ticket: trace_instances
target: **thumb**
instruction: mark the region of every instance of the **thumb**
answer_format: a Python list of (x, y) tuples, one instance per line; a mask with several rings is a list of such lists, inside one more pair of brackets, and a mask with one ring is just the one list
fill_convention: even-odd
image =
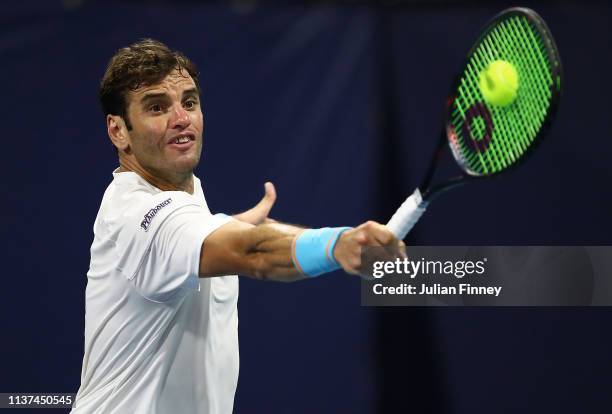
[(258, 211), (265, 216), (267, 216), (272, 208), (275, 202), (277, 197), (275, 188), (272, 182), (266, 182), (264, 185), (265, 194), (259, 203), (255, 207)]
[(274, 186), (271, 182), (266, 182), (264, 187), (265, 189), (265, 193), (263, 197), (259, 202), (259, 203), (252, 208), (242, 213), (233, 216), (235, 219), (255, 225), (261, 224), (267, 222), (274, 221), (267, 217), (276, 200), (276, 192)]

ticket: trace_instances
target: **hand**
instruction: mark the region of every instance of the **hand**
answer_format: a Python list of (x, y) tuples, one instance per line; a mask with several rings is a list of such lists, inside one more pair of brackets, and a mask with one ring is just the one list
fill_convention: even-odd
[[(371, 221), (369, 221), (353, 229), (348, 230), (343, 233), (338, 240), (334, 249), (333, 253), (336, 260), (348, 274), (357, 274), (367, 279), (372, 278), (372, 270), (369, 264), (370, 260), (388, 261), (406, 257), (405, 248), (403, 241), (397, 239), (389, 230), (385, 225)], [(362, 249), (370, 247), (381, 247), (378, 249), (373, 249), (372, 252), (376, 257), (369, 257), (366, 264), (362, 259)]]
[(255, 225), (266, 223), (274, 222), (276, 221), (267, 217), (276, 200), (276, 193), (274, 185), (270, 182), (266, 182), (264, 186), (265, 192), (264, 196), (258, 204), (252, 208), (242, 213), (233, 216), (235, 219)]

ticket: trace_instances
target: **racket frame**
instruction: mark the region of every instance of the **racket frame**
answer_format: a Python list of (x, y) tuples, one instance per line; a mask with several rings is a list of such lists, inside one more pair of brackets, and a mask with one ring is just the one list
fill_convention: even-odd
[[(549, 110), (534, 140), (516, 162), (500, 171), (491, 174), (483, 175), (472, 174), (463, 166), (461, 161), (455, 155), (449, 139), (451, 129), (450, 113), (456, 96), (457, 86), (460, 82), (464, 71), (459, 72), (454, 78), (449, 96), (446, 101), (445, 114), (445, 127), (432, 157), (426, 174), (420, 186), (423, 196), (423, 200), (428, 202), (447, 191), (473, 181), (491, 178), (515, 169), (527, 160), (539, 146), (549, 131), (556, 116), (562, 91), (563, 67), (557, 47), (550, 30), (544, 20), (532, 9), (520, 7), (513, 7), (502, 11), (488, 21), (477, 40), (465, 57), (461, 68), (465, 68), (473, 55), (484, 39), (500, 21), (518, 15), (526, 18), (535, 26), (544, 42), (548, 60), (552, 63), (557, 62), (556, 67), (551, 68), (551, 75), (553, 82), (557, 82), (557, 87), (551, 87), (551, 101)], [(444, 153), (445, 144), (447, 144), (456, 162), (463, 169), (462, 173), (441, 183), (431, 186), (438, 165)]]
[[(449, 96), (446, 101), (445, 116), (445, 127), (441, 134), (439, 141), (433, 154), (427, 171), (420, 185), (401, 205), (387, 224), (390, 230), (395, 234), (398, 239), (403, 239), (422, 215), (430, 202), (438, 196), (449, 190), (473, 181), (496, 177), (503, 173), (514, 169), (525, 161), (541, 143), (549, 131), (556, 116), (562, 91), (563, 67), (557, 47), (550, 30), (542, 18), (534, 11), (528, 8), (514, 7), (502, 11), (488, 21), (477, 40), (467, 54), (462, 66), (462, 71), (455, 76)], [(551, 101), (548, 111), (536, 136), (524, 153), (514, 163), (500, 171), (489, 174), (480, 175), (471, 173), (456, 155), (449, 139), (452, 129), (450, 121), (450, 111), (456, 98), (457, 87), (471, 58), (484, 39), (500, 20), (518, 15), (524, 17), (535, 26), (544, 42), (548, 60), (555, 66), (551, 68), (553, 83), (558, 82), (551, 89)], [(445, 142), (462, 171), (459, 175), (437, 184), (431, 185), (441, 159), (444, 153)]]

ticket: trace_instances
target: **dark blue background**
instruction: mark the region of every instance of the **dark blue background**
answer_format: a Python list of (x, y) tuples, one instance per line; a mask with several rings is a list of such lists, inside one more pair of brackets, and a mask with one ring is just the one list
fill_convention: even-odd
[[(3, 280), (0, 307), (0, 392), (77, 392), (83, 349), (84, 295), (93, 223), (103, 192), (117, 163), (96, 98), (97, 86), (113, 51), (144, 36), (156, 38), (184, 52), (200, 65), (206, 127), (203, 161), (198, 169), (212, 211), (232, 213), (248, 208), (261, 197), (263, 181), (273, 180), (280, 196), (272, 214), (277, 219), (314, 226), (356, 225), (370, 218), (384, 222), (422, 177), (441, 127), (443, 100), (462, 59), (488, 18), (510, 4), (397, 5), (393, 7), (317, 5), (236, 6), (131, 2), (127, 4), (52, 1), (5, 4), (0, 15), (0, 52), (3, 197), (1, 211)], [(358, 280), (339, 273), (313, 281), (286, 285), (241, 279), (240, 308), (241, 370), (235, 406), (236, 413), (512, 412), (609, 412), (611, 405), (612, 315), (608, 309), (361, 309)], [(565, 67), (565, 93), (555, 126), (542, 148), (521, 169), (498, 179), (452, 192), (432, 205), (409, 241), (421, 244), (612, 244), (611, 139), (608, 128), (609, 116), (612, 7), (604, 3), (546, 2), (530, 4), (545, 18), (555, 36)]]

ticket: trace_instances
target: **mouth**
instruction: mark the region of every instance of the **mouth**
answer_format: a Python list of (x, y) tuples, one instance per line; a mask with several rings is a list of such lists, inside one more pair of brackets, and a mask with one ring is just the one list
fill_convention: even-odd
[(187, 148), (191, 146), (195, 141), (195, 135), (191, 133), (183, 133), (174, 137), (168, 141), (168, 145), (177, 148)]

